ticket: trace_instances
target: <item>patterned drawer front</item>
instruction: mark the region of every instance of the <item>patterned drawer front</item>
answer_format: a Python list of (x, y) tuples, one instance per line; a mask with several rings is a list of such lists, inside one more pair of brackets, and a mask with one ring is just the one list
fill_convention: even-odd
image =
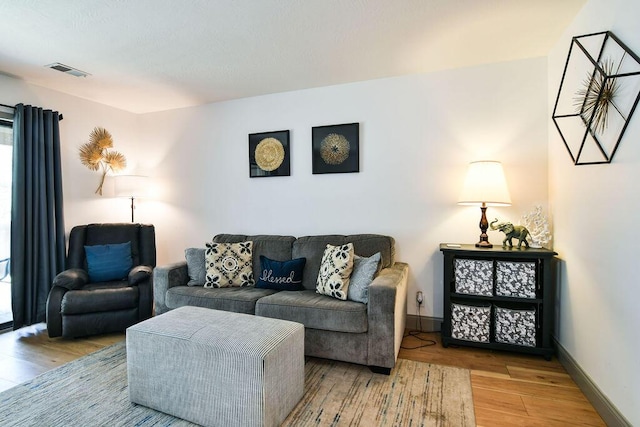
[(454, 267), (455, 293), (475, 295), (488, 296), (493, 296), (493, 261), (480, 260), (460, 259), (454, 259)]
[(491, 306), (471, 306), (452, 303), (451, 306), (452, 311), (451, 316), (451, 334), (452, 338), (469, 341), (489, 343), (490, 339), (490, 320)]
[(495, 307), (495, 340), (496, 342), (535, 347), (537, 343), (536, 338), (536, 311), (533, 309), (528, 310), (524, 309), (510, 309), (499, 307)]
[(536, 298), (536, 275), (535, 262), (516, 262), (498, 261), (496, 267), (496, 295), (503, 296), (525, 298)]

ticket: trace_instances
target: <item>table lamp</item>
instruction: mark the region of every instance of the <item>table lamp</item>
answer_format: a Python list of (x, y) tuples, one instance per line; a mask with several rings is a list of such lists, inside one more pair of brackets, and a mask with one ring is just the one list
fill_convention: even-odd
[(135, 198), (145, 197), (147, 195), (148, 183), (148, 177), (139, 175), (116, 175), (114, 178), (114, 193), (116, 197), (125, 197), (131, 199), (131, 221), (133, 224), (134, 220)]
[(481, 219), (479, 225), (481, 232), (479, 242), (474, 246), (484, 248), (490, 248), (494, 246), (488, 241), (488, 237), (486, 233), (489, 225), (487, 220), (486, 213), (487, 206), (507, 206), (511, 205), (511, 200), (502, 166), (500, 162), (496, 161), (476, 161), (469, 164), (465, 180), (463, 189), (458, 202), (459, 205), (479, 205), (481, 210)]

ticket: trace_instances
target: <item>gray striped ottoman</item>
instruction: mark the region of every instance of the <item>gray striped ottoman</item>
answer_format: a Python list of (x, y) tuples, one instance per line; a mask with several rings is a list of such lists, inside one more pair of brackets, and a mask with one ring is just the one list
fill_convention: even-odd
[(126, 336), (128, 386), (131, 401), (204, 426), (278, 426), (300, 400), (304, 391), (304, 328), (302, 324), (282, 320), (194, 307), (181, 307), (127, 328)]

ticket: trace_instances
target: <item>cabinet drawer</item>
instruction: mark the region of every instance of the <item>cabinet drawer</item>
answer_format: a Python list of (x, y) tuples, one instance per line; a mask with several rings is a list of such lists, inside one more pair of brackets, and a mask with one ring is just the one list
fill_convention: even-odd
[(524, 298), (536, 298), (536, 262), (507, 261), (496, 261), (496, 295), (501, 296)]
[(491, 310), (491, 306), (475, 306), (451, 303), (451, 334), (452, 338), (469, 341), (488, 343), (490, 342), (490, 330)]
[(495, 329), (494, 334), (496, 342), (532, 347), (536, 347), (537, 343), (536, 334), (537, 330), (536, 323), (537, 312), (534, 308), (528, 309), (518, 309), (506, 308), (495, 306), (494, 315), (494, 325)]
[(485, 296), (493, 296), (493, 261), (489, 260), (481, 260), (456, 258), (454, 262), (454, 274), (455, 292), (461, 294)]

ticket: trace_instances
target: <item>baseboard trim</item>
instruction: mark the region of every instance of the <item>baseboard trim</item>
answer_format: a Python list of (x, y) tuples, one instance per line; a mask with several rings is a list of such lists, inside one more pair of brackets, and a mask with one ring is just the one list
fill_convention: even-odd
[(559, 361), (563, 366), (594, 407), (595, 409), (609, 427), (631, 427), (631, 423), (627, 420), (602, 392), (565, 348), (554, 339), (557, 350), (557, 356)]
[(441, 330), (442, 318), (427, 317), (425, 316), (409, 315), (409, 313), (406, 317), (406, 329), (413, 330), (425, 332), (438, 332)]

